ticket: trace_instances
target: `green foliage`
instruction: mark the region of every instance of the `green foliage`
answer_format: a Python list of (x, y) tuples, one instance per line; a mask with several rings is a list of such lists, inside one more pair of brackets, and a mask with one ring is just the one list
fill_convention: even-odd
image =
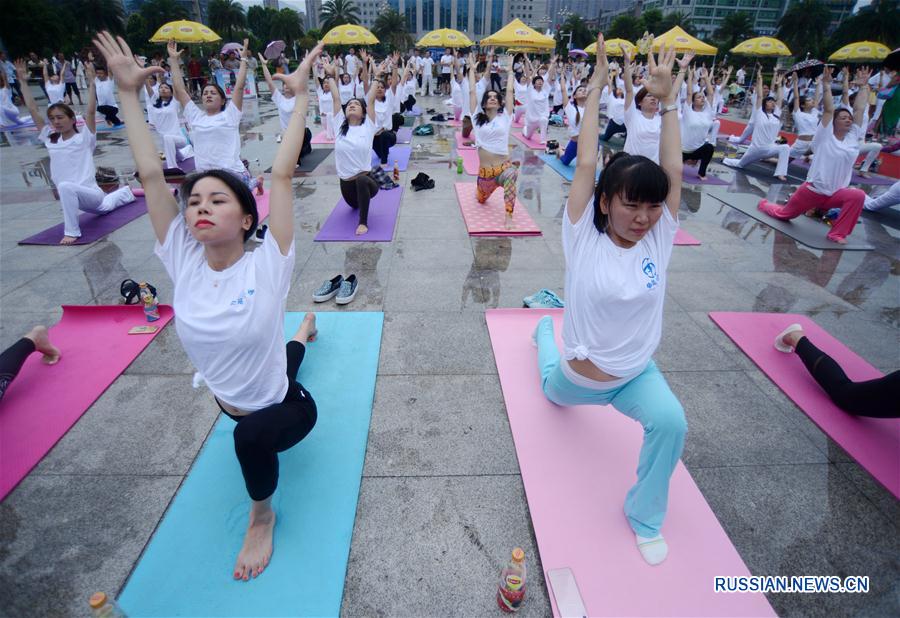
[(646, 31), (654, 35), (659, 35), (664, 33), (666, 29), (661, 29), (661, 24), (663, 20), (663, 13), (658, 9), (651, 9), (643, 12), (640, 18), (642, 25), (642, 32), (637, 38), (642, 35), (643, 31)]
[(208, 12), (209, 26), (228, 42), (234, 41), (237, 31), (246, 26), (246, 17), (242, 5), (235, 0), (210, 0), (208, 7)]
[(381, 53), (386, 53), (393, 50), (405, 50), (411, 48), (414, 43), (413, 37), (407, 30), (406, 18), (391, 8), (390, 10), (380, 13), (373, 26), (373, 33), (380, 41), (379, 45)]
[(188, 18), (188, 14), (185, 8), (175, 0), (149, 0), (141, 5), (139, 12), (130, 15), (125, 28), (125, 37), (133, 51), (145, 55), (160, 51), (164, 44), (148, 43), (150, 39), (160, 27), (169, 22)]
[(273, 8), (258, 6), (253, 6), (248, 8), (246, 18), (248, 28), (254, 33), (263, 38), (267, 38), (271, 30), (272, 23), (277, 15), (278, 11)]
[[(0, 22), (0, 36), (6, 46), (11, 59), (22, 57), (33, 51), (46, 58), (50, 53), (60, 50), (61, 44), (69, 34), (63, 27), (63, 22), (56, 8), (46, 0), (3, 0), (3, 18)], [(62, 51), (72, 51), (73, 48), (63, 48)]]
[(336, 26), (347, 24), (360, 24), (359, 10), (356, 4), (351, 0), (326, 0), (322, 5), (320, 13), (320, 20), (322, 23), (322, 31), (327, 32)]
[(299, 14), (295, 11), (288, 8), (283, 8), (274, 15), (269, 32), (267, 37), (263, 37), (266, 41), (279, 40), (283, 40), (289, 47), (303, 36), (303, 29)]
[(865, 40), (884, 43), (890, 50), (900, 46), (900, 2), (896, 0), (875, 0), (872, 6), (844, 20), (833, 34), (827, 45), (824, 55), (829, 55), (847, 44)]
[(614, 19), (610, 26), (609, 30), (605, 35), (606, 39), (620, 38), (625, 39), (633, 43), (642, 36), (644, 26), (641, 20), (630, 15), (620, 15)]
[(808, 54), (815, 59), (824, 52), (827, 30), (831, 20), (830, 12), (827, 5), (820, 0), (798, 0), (790, 5), (780, 20), (777, 36), (788, 45), (795, 57), (802, 60)]
[(696, 36), (697, 31), (688, 15), (679, 11), (674, 11), (665, 15), (662, 19), (659, 25), (659, 34), (666, 32), (676, 26), (680, 27), (692, 36)]
[(82, 41), (86, 44), (94, 34), (102, 30), (107, 30), (117, 34), (123, 33), (125, 22), (123, 4), (118, 0), (63, 0), (62, 5), (72, 19), (69, 23), (73, 31), (73, 35), (77, 37), (75, 42)]
[(721, 53), (727, 53), (740, 42), (756, 36), (753, 26), (754, 22), (753, 18), (749, 13), (742, 11), (737, 11), (726, 16), (723, 20), (718, 28), (712, 36)]
[[(568, 33), (572, 33), (571, 41), (573, 49), (582, 49), (596, 39), (596, 35), (586, 24), (580, 15), (574, 14), (569, 16), (565, 22), (558, 29), (555, 36), (557, 43), (556, 48), (559, 53), (566, 53), (569, 40)], [(565, 32), (566, 36), (562, 36)]]

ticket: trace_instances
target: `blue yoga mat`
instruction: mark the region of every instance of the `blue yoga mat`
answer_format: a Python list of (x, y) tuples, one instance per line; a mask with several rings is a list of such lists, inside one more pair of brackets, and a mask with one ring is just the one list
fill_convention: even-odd
[[(308, 345), (298, 380), (310, 391), (318, 406), (318, 422), (306, 439), (280, 455), (279, 486), (272, 500), (277, 516), (272, 561), (259, 578), (246, 582), (232, 580), (234, 561), (242, 545), (250, 503), (234, 451), (232, 434), (235, 423), (222, 414), (131, 576), (119, 600), (125, 613), (134, 616), (335, 616), (339, 615), (369, 428), (380, 349), (383, 312), (321, 312), (317, 314), (318, 340)], [(297, 330), (304, 313), (287, 313), (284, 330), (286, 340)]]
[[(571, 182), (573, 180), (574, 176), (577, 159), (573, 159), (570, 165), (566, 166), (554, 155), (544, 153), (540, 153), (538, 156), (541, 160), (565, 179)], [(596, 174), (596, 178), (599, 179), (600, 173), (599, 167)]]

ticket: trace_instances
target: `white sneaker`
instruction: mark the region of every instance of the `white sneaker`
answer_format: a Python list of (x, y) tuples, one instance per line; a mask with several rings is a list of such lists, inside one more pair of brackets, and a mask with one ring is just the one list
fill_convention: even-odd
[(727, 166), (731, 167), (736, 168), (740, 167), (739, 164), (740, 159), (727, 157), (723, 158), (722, 163)]

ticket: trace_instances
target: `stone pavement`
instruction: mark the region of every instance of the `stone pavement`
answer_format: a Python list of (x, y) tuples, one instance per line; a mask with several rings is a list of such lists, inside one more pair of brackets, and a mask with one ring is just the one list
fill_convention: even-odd
[[(497, 615), (494, 598), (498, 573), (514, 545), (522, 545), (530, 561), (529, 596), (523, 616), (551, 614), (484, 317), (486, 308), (522, 306), (522, 298), (545, 286), (563, 293), (564, 267), (559, 228), (569, 184), (515, 141), (513, 156), (522, 162), (518, 196), (545, 234), (529, 239), (469, 238), (451, 185), (461, 179), (449, 164), (453, 129), (437, 123), (435, 137), (416, 137), (393, 243), (313, 243), (313, 237), (340, 196), (332, 155), (311, 175), (295, 181), (297, 263), (287, 306), (292, 311), (384, 311), (385, 320), (374, 407), (342, 607), (345, 615)], [(771, 595), (772, 606), (783, 616), (896, 615), (900, 612), (900, 509), (897, 501), (828, 438), (707, 318), (712, 310), (796, 312), (807, 314), (882, 371), (900, 369), (900, 212), (863, 217), (856, 231), (877, 248), (870, 252), (813, 251), (707, 196), (702, 189), (686, 185), (680, 215), (684, 228), (703, 242), (702, 246), (673, 248), (662, 341), (655, 358), (686, 411), (689, 429), (683, 460), (753, 575), (870, 575), (871, 592), (858, 595)], [(97, 589), (118, 594), (180, 485), (217, 417), (209, 392), (191, 389), (192, 369), (171, 326), (158, 337), (0, 505), (0, 615), (85, 615), (87, 597)], [(61, 220), (47, 176), (47, 152), (27, 134), (0, 136), (0, 346), (8, 346), (36, 323), (55, 324), (62, 304), (115, 303), (124, 278), (153, 281), (163, 302), (171, 302), (172, 285), (154, 254), (149, 218), (140, 218), (93, 245), (78, 247), (23, 247), (15, 242)], [(245, 110), (242, 153), (256, 173), (272, 165), (278, 120), (266, 96)], [(356, 301), (345, 307), (312, 304), (311, 291), (337, 273), (356, 274), (362, 283)], [(124, 132), (99, 133), (97, 161), (126, 175), (134, 170)], [(733, 180), (733, 192), (786, 197), (792, 186), (748, 177), (713, 163), (711, 171)], [(435, 178), (436, 190), (415, 193), (407, 183), (420, 170)], [(423, 109), (441, 105), (431, 97), (418, 103)], [(563, 129), (551, 129), (551, 136), (566, 144)]]

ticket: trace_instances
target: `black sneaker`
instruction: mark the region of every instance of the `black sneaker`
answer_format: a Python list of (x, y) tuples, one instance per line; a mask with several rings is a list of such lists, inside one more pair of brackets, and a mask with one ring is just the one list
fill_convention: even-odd
[(344, 281), (343, 276), (338, 274), (336, 277), (330, 280), (323, 282), (321, 286), (313, 293), (313, 300), (316, 302), (324, 302), (332, 298), (337, 295)]
[(340, 305), (347, 304), (354, 300), (356, 294), (358, 289), (358, 281), (355, 274), (352, 274), (344, 280), (340, 286), (335, 302)]

